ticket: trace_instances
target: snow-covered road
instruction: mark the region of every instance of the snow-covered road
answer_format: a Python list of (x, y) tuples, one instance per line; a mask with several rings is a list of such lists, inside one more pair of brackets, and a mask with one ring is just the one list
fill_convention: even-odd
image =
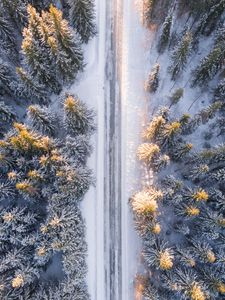
[(84, 200), (83, 211), (87, 226), (88, 258), (88, 282), (90, 295), (92, 300), (129, 300), (136, 299), (133, 280), (140, 266), (139, 252), (140, 248), (140, 243), (135, 233), (128, 201), (134, 190), (139, 188), (139, 173), (135, 157), (136, 149), (139, 142), (142, 125), (145, 121), (144, 109), (145, 105), (144, 81), (147, 75), (144, 71), (144, 66), (149, 66), (148, 57), (149, 39), (147, 30), (144, 29), (141, 23), (139, 2), (135, 0), (96, 0), (96, 5), (98, 29), (98, 36), (90, 42), (86, 50), (86, 55), (87, 66), (79, 85), (75, 87), (75, 92), (85, 101), (96, 110), (98, 129), (96, 135), (93, 139), (94, 151), (88, 165), (95, 171), (96, 181), (96, 187), (91, 188)]

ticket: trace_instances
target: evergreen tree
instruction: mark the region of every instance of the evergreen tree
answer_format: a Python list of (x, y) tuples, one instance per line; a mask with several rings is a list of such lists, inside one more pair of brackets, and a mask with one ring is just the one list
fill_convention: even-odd
[[(61, 51), (65, 58), (64, 57), (65, 62), (67, 59), (70, 63), (70, 68), (74, 73), (74, 77), (77, 73), (77, 72), (83, 69), (83, 56), (79, 39), (77, 38), (75, 34), (70, 28), (68, 25), (67, 21), (62, 18), (62, 13), (53, 6), (51, 4), (49, 13), (50, 25), (49, 25), (54, 37), (56, 40), (58, 45), (59, 51)], [(66, 77), (66, 74), (63, 75)]]
[(39, 131), (44, 134), (47, 134), (54, 135), (56, 128), (54, 117), (48, 112), (46, 107), (44, 108), (42, 108), (38, 105), (33, 105), (28, 107), (28, 116), (31, 122), (33, 128)]
[(178, 161), (183, 160), (189, 155), (191, 150), (192, 150), (193, 146), (191, 143), (187, 143), (185, 144), (181, 143), (177, 145), (175, 149), (172, 150), (171, 156), (174, 160)]
[(132, 198), (131, 201), (132, 207), (135, 212), (139, 214), (150, 214), (154, 215), (157, 211), (158, 207), (158, 203), (156, 202), (161, 199), (162, 199), (163, 196), (162, 191), (158, 190), (157, 190), (154, 188), (150, 188), (145, 190), (144, 190), (135, 194)]
[(193, 117), (189, 122), (183, 125), (182, 132), (184, 134), (190, 134), (194, 132), (200, 125), (205, 124), (210, 120), (214, 118), (216, 114), (222, 107), (222, 102), (218, 101), (217, 101), (205, 108), (195, 115)]
[(6, 14), (6, 15), (10, 17), (13, 22), (17, 25), (20, 30), (26, 25), (27, 19), (27, 14), (26, 9), (27, 1), (19, 0), (1, 0), (0, 4), (1, 4), (2, 9)]
[(28, 27), (23, 30), (23, 36), (22, 49), (25, 59), (25, 64), (29, 70), (29, 74), (34, 78), (41, 84), (47, 87), (55, 93), (59, 93), (60, 89), (60, 85), (56, 77), (56, 74), (53, 72), (54, 68), (50, 59), (49, 60), (49, 55), (48, 50), (43, 43), (41, 34), (40, 29), (43, 25), (42, 26), (43, 21), (41, 17), (33, 7), (29, 5), (27, 9), (28, 15)]
[(71, 95), (66, 95), (66, 98), (64, 104), (64, 120), (66, 128), (68, 132), (69, 133), (73, 135), (87, 134), (92, 133), (95, 128), (94, 126), (93, 117), (93, 113), (92, 111), (87, 109), (86, 105), (79, 100), (79, 99), (74, 97)]
[(170, 107), (173, 105), (177, 104), (183, 96), (184, 91), (183, 88), (180, 88), (176, 89), (174, 93), (169, 97), (170, 101), (171, 102)]
[(172, 20), (173, 20), (173, 16), (171, 14), (167, 16), (164, 22), (162, 27), (162, 31), (159, 39), (158, 46), (158, 51), (159, 53), (163, 53), (165, 50), (169, 42), (171, 30)]
[(225, 79), (221, 80), (214, 91), (214, 100), (217, 101), (224, 101), (225, 97)]
[(10, 66), (6, 63), (0, 58), (0, 86), (3, 91), (9, 95), (14, 96), (16, 96), (18, 92), (18, 84), (14, 74)]
[(33, 78), (22, 68), (16, 68), (19, 79), (19, 86), (20, 94), (27, 99), (32, 100), (32, 98), (36, 99), (39, 102), (43, 104), (45, 104), (49, 101), (47, 100), (48, 94), (45, 90), (45, 87), (38, 82)]
[(154, 93), (158, 89), (159, 81), (159, 75), (160, 65), (158, 64), (156, 64), (153, 68), (146, 83), (146, 91), (151, 92), (149, 93)]
[(13, 28), (9, 20), (3, 13), (4, 12), (0, 12), (0, 30), (1, 46), (6, 54), (8, 58), (12, 59), (12, 58), (16, 59), (17, 52), (16, 47), (15, 34), (14, 36)]
[(94, 1), (92, 0), (68, 0), (68, 1), (70, 8), (69, 14), (71, 23), (76, 30), (79, 34), (81, 38), (82, 42), (83, 42), (87, 43), (91, 37), (92, 38), (96, 33), (95, 17), (94, 6)]
[(143, 134), (144, 138), (145, 138), (150, 141), (155, 141), (157, 138), (159, 134), (162, 130), (163, 129), (166, 122), (165, 118), (162, 118), (164, 117), (160, 115), (153, 118), (153, 119), (149, 124)]
[(149, 26), (151, 22), (152, 16), (153, 11), (154, 7), (155, 6), (157, 1), (155, 0), (144, 0), (144, 19), (146, 26)]
[(16, 116), (11, 107), (6, 105), (5, 103), (1, 101), (0, 104), (0, 122), (1, 126), (4, 126), (4, 123), (9, 123), (13, 122), (16, 118)]
[(187, 62), (187, 60), (191, 52), (192, 48), (192, 35), (190, 31), (187, 31), (182, 38), (180, 43), (178, 45), (173, 52), (172, 57), (172, 63), (170, 67), (169, 66), (169, 71), (171, 74), (171, 79), (174, 80), (175, 80), (180, 73), (185, 67)]
[(158, 137), (158, 140), (162, 148), (173, 148), (175, 142), (177, 137), (181, 132), (181, 125), (179, 122), (176, 121), (166, 124), (160, 133)]
[(207, 13), (205, 13), (200, 21), (200, 22), (196, 30), (196, 34), (199, 33), (207, 35), (211, 35), (210, 34), (214, 29), (215, 28), (217, 23), (224, 12), (225, 10), (225, 2), (224, 0), (220, 0), (217, 4), (216, 2)]
[(155, 159), (158, 158), (160, 151), (160, 149), (158, 145), (149, 143), (143, 143), (138, 147), (137, 154), (138, 158), (143, 161), (149, 164), (152, 162), (154, 162)]
[(225, 56), (225, 48), (223, 43), (218, 43), (208, 55), (202, 60), (200, 64), (195, 70), (193, 73), (192, 87), (197, 85), (201, 86), (205, 85), (208, 81), (214, 77), (218, 71), (222, 68)]
[(207, 294), (205, 286), (199, 281), (196, 275), (193, 271), (194, 270), (186, 269), (176, 269), (173, 274), (164, 275), (165, 281), (165, 285), (169, 286), (173, 291), (178, 293), (180, 297), (183, 297), (184, 299), (199, 300), (206, 300), (207, 298)]
[(143, 255), (145, 260), (148, 265), (164, 271), (167, 271), (173, 268), (174, 260), (174, 253), (172, 249), (168, 247), (167, 248), (167, 244), (160, 241), (157, 241), (153, 246), (151, 245), (146, 245), (143, 251)]

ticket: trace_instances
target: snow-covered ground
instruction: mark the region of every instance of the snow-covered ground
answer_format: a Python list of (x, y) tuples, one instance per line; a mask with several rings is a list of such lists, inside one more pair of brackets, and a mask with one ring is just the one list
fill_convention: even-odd
[(149, 57), (149, 50), (154, 34), (144, 28), (142, 22), (142, 10), (143, 8), (141, 0), (137, 1), (123, 0), (123, 19), (121, 26), (123, 30), (121, 48), (121, 81), (120, 85), (121, 89), (122, 117), (122, 210), (122, 262), (123, 286), (121, 299), (126, 300), (139, 299), (135, 292), (135, 285), (134, 280), (136, 273), (142, 269), (140, 254), (140, 241), (134, 229), (133, 219), (128, 202), (129, 197), (140, 188), (141, 177), (140, 169), (137, 163), (136, 156), (137, 147), (140, 142), (143, 125), (146, 123), (146, 94), (144, 90), (144, 83), (148, 73), (150, 64)]
[(88, 162), (88, 166), (93, 170), (96, 181), (95, 186), (92, 186), (82, 202), (82, 207), (83, 215), (85, 219), (87, 228), (88, 257), (87, 261), (88, 265), (88, 280), (89, 292), (92, 300), (99, 300), (104, 299), (104, 214), (104, 132), (105, 128), (104, 121), (105, 101), (104, 101), (105, 61), (105, 42), (106, 30), (107, 30), (105, 22), (105, 1), (100, 0), (96, 0), (96, 15), (98, 31), (98, 35), (85, 46), (85, 60), (87, 64), (85, 71), (81, 76), (78, 84), (77, 82), (71, 87), (71, 91), (79, 95), (80, 99), (84, 101), (92, 108), (96, 111), (96, 121), (97, 127), (96, 134), (92, 137), (93, 152)]

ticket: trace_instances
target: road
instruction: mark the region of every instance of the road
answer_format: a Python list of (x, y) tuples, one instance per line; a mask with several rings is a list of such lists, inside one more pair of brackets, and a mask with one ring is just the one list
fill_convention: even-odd
[(104, 219), (105, 225), (105, 231), (104, 235), (105, 239), (105, 257), (106, 261), (105, 272), (105, 299), (110, 300), (121, 300), (122, 290), (121, 270), (122, 266), (121, 245), (121, 98), (119, 81), (120, 75), (120, 49), (119, 45), (121, 37), (119, 20), (121, 15), (123, 1), (117, 1), (107, 1), (107, 8), (106, 12), (107, 20), (106, 24), (111, 27), (107, 34), (106, 41), (108, 41), (107, 57), (106, 64), (106, 100), (105, 105), (106, 109), (105, 120), (106, 127), (105, 136), (105, 164), (106, 170), (104, 187), (105, 185), (105, 215)]
[(96, 177), (96, 187), (92, 187), (86, 196), (82, 205), (83, 214), (87, 224), (88, 262), (88, 274), (87, 278), (91, 300), (135, 300), (135, 295), (133, 279), (140, 268), (139, 256), (140, 250), (140, 243), (135, 232), (129, 207), (128, 200), (132, 193), (139, 188), (139, 168), (136, 161), (136, 151), (142, 129), (144, 105), (144, 92), (143, 88), (146, 75), (142, 67), (148, 65), (148, 54), (147, 50), (149, 46), (146, 42), (146, 31), (143, 29), (135, 3), (142, 0), (96, 0), (98, 35), (87, 46), (85, 58), (88, 63), (82, 79), (78, 85), (74, 86), (73, 91), (86, 101), (89, 106), (93, 106), (97, 113), (97, 121), (98, 127), (96, 135), (93, 139), (94, 151), (89, 161), (89, 167), (94, 170)]

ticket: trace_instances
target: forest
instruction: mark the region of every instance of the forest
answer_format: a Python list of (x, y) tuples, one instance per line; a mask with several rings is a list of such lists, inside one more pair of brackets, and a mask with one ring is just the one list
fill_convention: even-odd
[(88, 289), (86, 281), (87, 270), (86, 255), (87, 257), (86, 226), (80, 208), (80, 204), (90, 185), (94, 184), (93, 171), (87, 167), (87, 160), (93, 150), (89, 140), (96, 129), (94, 112), (75, 94), (66, 91), (77, 79), (85, 68), (84, 47), (97, 33), (95, 21), (95, 9), (93, 0), (57, 1), (0, 0), (0, 139), (0, 268), (0, 298), (5, 300), (14, 299), (74, 299), (79, 300), (89, 299)]
[(224, 142), (225, 126), (225, 81), (224, 77), (225, 47), (225, 1), (203, 1), (153, 1), (145, 1), (144, 18), (144, 26), (150, 30), (154, 24), (157, 28), (154, 48), (151, 53), (155, 51), (155, 63), (150, 71), (144, 87), (148, 95), (149, 104), (146, 113), (149, 122), (144, 126), (137, 154), (141, 170), (147, 175), (140, 189), (131, 196), (130, 205), (133, 211), (135, 227), (142, 240), (141, 256), (146, 271), (136, 276), (138, 294), (143, 294), (145, 300), (191, 300), (224, 299), (225, 295), (225, 191), (224, 187), (225, 179), (225, 146)]

